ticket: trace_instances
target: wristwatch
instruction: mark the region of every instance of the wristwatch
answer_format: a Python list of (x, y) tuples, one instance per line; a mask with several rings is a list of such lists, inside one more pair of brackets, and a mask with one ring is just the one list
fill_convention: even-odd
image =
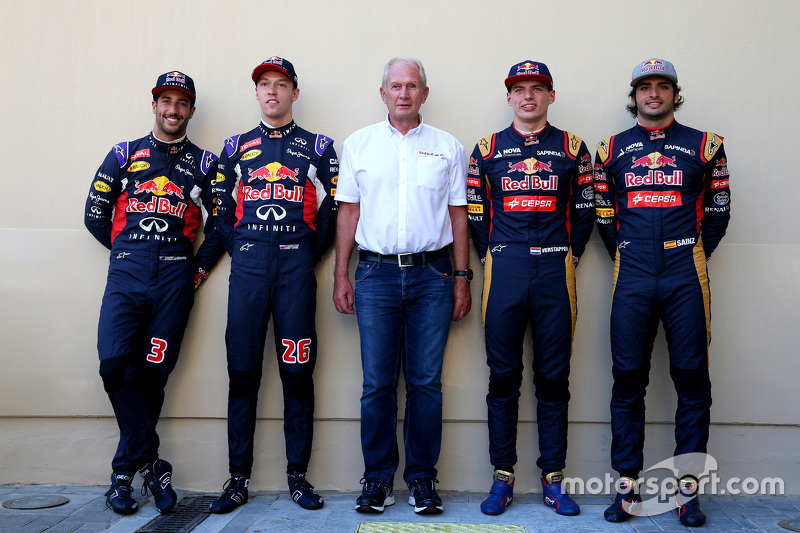
[(473, 272), (470, 268), (465, 270), (458, 270), (454, 271), (453, 275), (456, 276), (461, 276), (465, 277), (468, 281), (472, 281), (473, 277)]

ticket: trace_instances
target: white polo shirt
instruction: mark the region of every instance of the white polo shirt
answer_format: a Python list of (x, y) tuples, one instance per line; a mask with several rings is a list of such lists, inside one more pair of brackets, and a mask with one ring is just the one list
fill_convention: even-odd
[(413, 253), (440, 249), (453, 242), (452, 229), (448, 207), (466, 205), (466, 159), (463, 146), (453, 135), (423, 123), (420, 115), (420, 125), (403, 135), (389, 123), (387, 114), (387, 120), (356, 131), (343, 142), (335, 200), (360, 204), (360, 215), (355, 236), (359, 249), (384, 254)]

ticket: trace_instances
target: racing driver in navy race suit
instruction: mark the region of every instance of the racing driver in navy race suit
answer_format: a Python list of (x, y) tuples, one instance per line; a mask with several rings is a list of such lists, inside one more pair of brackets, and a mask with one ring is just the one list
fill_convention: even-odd
[(112, 465), (111, 487), (106, 494), (108, 506), (121, 515), (137, 512), (138, 504), (132, 495), (131, 482), (136, 471), (140, 471), (160, 513), (169, 512), (177, 502), (171, 484), (172, 465), (158, 456), (159, 442), (156, 427), (162, 407), (167, 380), (177, 361), (194, 296), (194, 272), (196, 267), (209, 269), (218, 258), (213, 240), (201, 247), (195, 259), (193, 247), (197, 229), (213, 208), (212, 189), (217, 166), (217, 156), (194, 145), (186, 136), (187, 125), (193, 115), (196, 96), (193, 80), (182, 72), (172, 71), (159, 77), (152, 92), (155, 123), (152, 133), (143, 138), (114, 145), (97, 172), (90, 189), (85, 209), (85, 225), (98, 241), (111, 250), (107, 283), (100, 312), (98, 339), (100, 373), (120, 430), (119, 444)]
[(629, 110), (639, 121), (633, 128), (600, 141), (595, 162), (596, 218), (600, 235), (615, 265), (610, 331), (614, 381), (611, 404), (612, 441), (610, 462), (619, 475), (616, 500), (605, 512), (605, 518), (613, 523), (628, 520), (637, 510), (641, 498), (636, 489), (636, 481), (643, 466), (645, 391), (649, 380), (650, 358), (659, 321), (663, 323), (669, 350), (670, 372), (678, 397), (675, 419), (675, 456), (679, 474), (678, 513), (683, 526), (701, 526), (706, 520), (696, 500), (699, 470), (688, 457), (706, 453), (709, 433), (711, 396), (708, 349), (710, 342), (710, 295), (706, 262), (725, 234), (730, 216), (730, 195), (727, 162), (721, 136), (683, 126), (674, 120), (674, 112), (683, 103), (674, 66), (668, 61), (653, 59), (637, 64), (632, 75)]
[(495, 470), (489, 497), (481, 504), (481, 511), (491, 515), (501, 514), (512, 501), (520, 388), (523, 374), (523, 340), (529, 321), (532, 327), (534, 376), (540, 457), (536, 463), (542, 472), (543, 502), (562, 515), (578, 515), (579, 507), (562, 488), (567, 446), (570, 359), (577, 309), (574, 269), (593, 229), (594, 211), (591, 157), (584, 142), (574, 134), (555, 128), (547, 122), (548, 107), (555, 99), (550, 72), (544, 63), (526, 61), (513, 65), (505, 82), (508, 104), (515, 110), (512, 126), (479, 141), (471, 156), (468, 174), (468, 214), (474, 244), (485, 266), (482, 305), (487, 361), (490, 368), (489, 389), (487, 394), (490, 458)]
[(255, 68), (252, 75), (262, 120), (252, 131), (226, 139), (221, 156), (216, 183), (218, 198), (215, 226), (228, 252), (232, 254), (226, 339), (229, 382), (228, 415), (229, 469), (231, 475), (222, 495), (209, 506), (212, 513), (226, 513), (247, 502), (249, 481), (252, 471), (257, 398), (262, 375), (263, 358), (268, 322), (272, 315), (279, 370), (283, 388), (285, 437), (289, 491), (294, 501), (305, 509), (320, 509), (324, 502), (306, 479), (312, 444), (314, 404), (313, 372), (317, 356), (317, 339), (315, 326), (316, 292), (315, 267), (333, 240), (336, 214), (332, 188), (338, 175), (338, 160), (330, 138), (311, 133), (299, 127), (292, 118), (292, 104), (300, 96), (294, 67), (288, 60), (272, 56)]

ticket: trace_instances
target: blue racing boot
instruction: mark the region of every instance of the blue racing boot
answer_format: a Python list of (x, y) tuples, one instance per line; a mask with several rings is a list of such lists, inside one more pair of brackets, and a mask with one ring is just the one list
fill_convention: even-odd
[(144, 479), (144, 483), (142, 487), (142, 494), (145, 495), (148, 491), (152, 494), (156, 506), (160, 513), (167, 513), (173, 509), (177, 502), (177, 496), (171, 485), (172, 465), (164, 460), (158, 459), (153, 463), (148, 463), (138, 471)]
[(696, 478), (689, 476), (684, 476), (679, 481), (679, 493), (676, 501), (677, 511), (681, 524), (688, 527), (698, 527), (704, 525), (706, 517), (699, 505), (697, 494), (698, 487)]
[(580, 511), (580, 507), (571, 498), (566, 491), (566, 488), (562, 487), (563, 474), (560, 470), (549, 474), (545, 477), (541, 478), (543, 489), (543, 498), (545, 505), (553, 508), (557, 514), (569, 516), (579, 515)]
[(617, 493), (614, 502), (604, 512), (604, 517), (607, 521), (617, 523), (626, 521), (631, 517), (641, 512), (641, 497), (636, 491), (636, 480), (628, 477), (621, 477), (617, 482)]
[(506, 471), (498, 470), (494, 470), (493, 482), (488, 497), (481, 503), (480, 508), (483, 513), (489, 515), (501, 515), (505, 510), (513, 501), (513, 487), (515, 478), (514, 474)]

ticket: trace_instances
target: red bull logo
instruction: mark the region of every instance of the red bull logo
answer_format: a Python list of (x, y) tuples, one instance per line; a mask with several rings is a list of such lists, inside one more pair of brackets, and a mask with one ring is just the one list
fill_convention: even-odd
[(660, 61), (654, 59), (646, 62), (642, 66), (641, 71), (643, 75), (650, 72), (665, 72), (665, 65)]
[(682, 186), (683, 182), (682, 177), (682, 171), (677, 170), (671, 175), (659, 170), (649, 170), (647, 174), (643, 176), (638, 176), (633, 173), (625, 173), (625, 183), (627, 187), (633, 187), (655, 185), (659, 185)]
[(544, 190), (557, 190), (558, 186), (558, 176), (552, 174), (549, 178), (536, 176), (526, 176), (523, 179), (518, 181), (508, 177), (501, 178), (501, 188), (505, 191), (528, 190), (533, 190), (537, 189)]
[(541, 171), (552, 172), (551, 161), (547, 163), (541, 162), (533, 158), (528, 158), (515, 164), (509, 163), (509, 173), (514, 172), (523, 172), (526, 174), (533, 174)]
[(140, 183), (136, 180), (135, 184), (136, 188), (133, 194), (138, 194), (144, 192), (150, 192), (157, 196), (167, 196), (174, 195), (181, 199), (184, 199), (183, 188), (178, 186), (173, 183), (165, 176), (159, 176), (157, 178)]
[(668, 157), (657, 152), (652, 153), (639, 158), (633, 156), (631, 169), (639, 167), (646, 167), (652, 169), (669, 166), (676, 167), (675, 161), (676, 157)]
[(153, 198), (148, 202), (142, 202), (134, 198), (129, 198), (126, 211), (134, 213), (155, 213), (170, 214), (182, 218), (186, 209), (187, 204), (183, 202), (179, 202), (175, 205), (171, 204), (168, 198)]
[(278, 200), (284, 200), (292, 202), (302, 203), (304, 191), (302, 187), (298, 186), (294, 186), (293, 188), (285, 187), (280, 183), (268, 183), (262, 189), (258, 189), (248, 186), (241, 186), (241, 194), (244, 199), (248, 201), (267, 200), (273, 199)]
[(538, 65), (528, 62), (526, 62), (518, 66), (516, 75), (527, 74), (539, 74), (539, 70)]
[(248, 183), (252, 182), (254, 180), (265, 180), (270, 182), (274, 182), (283, 179), (289, 179), (297, 183), (299, 183), (297, 176), (299, 172), (299, 168), (292, 170), (277, 162), (274, 162), (254, 170), (248, 169), (249, 176)]

